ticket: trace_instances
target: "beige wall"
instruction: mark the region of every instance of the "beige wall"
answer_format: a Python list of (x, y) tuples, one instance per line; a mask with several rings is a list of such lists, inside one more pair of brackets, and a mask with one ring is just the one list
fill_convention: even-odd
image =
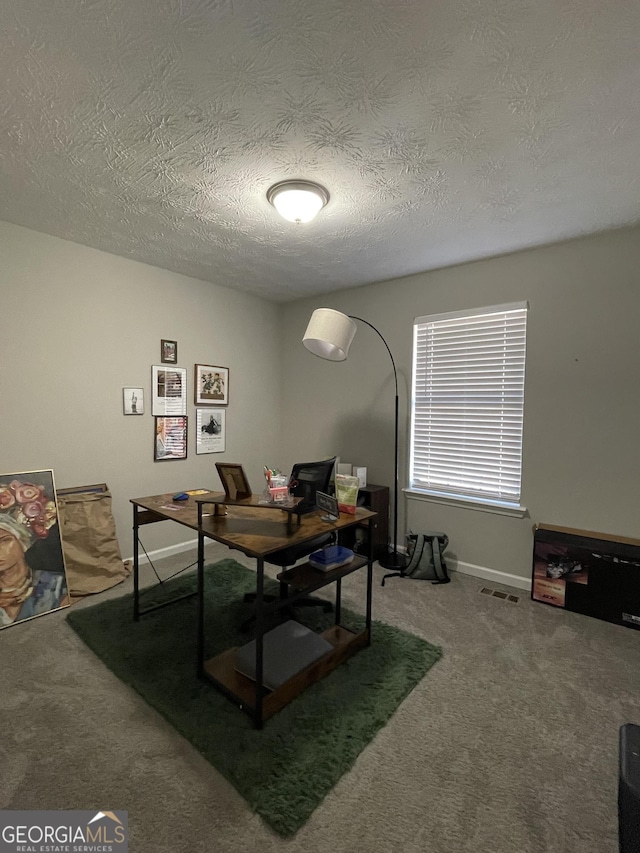
[[(264, 462), (275, 458), (279, 431), (281, 375), (278, 336), (280, 310), (274, 304), (220, 287), (0, 222), (0, 402), (0, 473), (53, 468), (57, 487), (106, 482), (113, 493), (113, 510), (123, 557), (131, 555), (131, 497), (201, 487), (220, 488), (214, 462), (222, 460), (243, 462), (252, 483), (260, 487)], [(154, 425), (150, 397), (151, 365), (160, 364), (160, 338), (178, 341), (178, 366), (187, 368), (189, 432), (188, 459), (179, 461), (153, 462)], [(227, 409), (227, 452), (220, 454), (195, 455), (194, 363), (222, 365), (230, 368), (230, 400)], [(176, 525), (153, 525), (144, 529), (145, 546), (152, 551), (194, 537)], [(122, 389), (125, 385), (145, 388), (145, 415), (135, 417), (122, 415)]]
[[(0, 222), (0, 401), (0, 473), (52, 467), (59, 487), (107, 481), (114, 495), (114, 512), (123, 556), (131, 555), (131, 497), (198, 486), (218, 487), (214, 463), (220, 459), (243, 462), (256, 489), (265, 461), (287, 469), (294, 461), (336, 453), (344, 460), (368, 467), (369, 482), (391, 483), (393, 474), (393, 384), (388, 355), (377, 335), (361, 323), (347, 363), (333, 364), (307, 354), (300, 342), (312, 308), (324, 305), (363, 317), (377, 326), (389, 342), (399, 370), (401, 427), (401, 485), (405, 484), (413, 316), (525, 300), (530, 304), (526, 385), (523, 496), (530, 515), (521, 519), (400, 498), (401, 528), (446, 530), (460, 567), (476, 566), (524, 579), (529, 577), (533, 523), (543, 522), (638, 537), (639, 405), (637, 401), (640, 229), (623, 231), (287, 304), (279, 305)], [(188, 369), (189, 458), (184, 461), (154, 462), (150, 388), (151, 365), (159, 363), (160, 338), (178, 340), (179, 365)], [(230, 367), (227, 450), (224, 454), (196, 456), (192, 371), (196, 361)], [(154, 550), (191, 538), (175, 525), (159, 525), (144, 530), (146, 548)], [(147, 412), (141, 417), (122, 416), (122, 386), (144, 386)]]
[(533, 523), (542, 522), (635, 537), (640, 535), (638, 486), (640, 469), (638, 382), (640, 301), (640, 229), (631, 229), (382, 283), (289, 304), (283, 307), (286, 358), (283, 363), (286, 452), (289, 458), (332, 452), (353, 463), (367, 466), (371, 482), (390, 484), (393, 476), (393, 387), (389, 356), (374, 332), (360, 323), (347, 363), (329, 363), (304, 351), (300, 342), (313, 308), (326, 305), (364, 318), (379, 328), (393, 352), (399, 372), (401, 425), (401, 486), (407, 483), (407, 447), (413, 317), (522, 300), (529, 301), (523, 473), (523, 500), (529, 516), (522, 519), (400, 498), (401, 516), (411, 528), (445, 530), (451, 538), (451, 552), (464, 567), (478, 566), (525, 578), (530, 574)]

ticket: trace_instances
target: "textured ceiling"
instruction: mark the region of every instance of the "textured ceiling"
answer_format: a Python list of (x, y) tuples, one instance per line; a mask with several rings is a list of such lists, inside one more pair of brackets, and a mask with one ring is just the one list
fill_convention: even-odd
[[(290, 300), (640, 222), (640, 2), (636, 0), (249, 0), (2, 0), (0, 7), (0, 218), (77, 242), (275, 300)], [(314, 179), (329, 188), (330, 203), (309, 226), (285, 223), (265, 199), (269, 185), (286, 177)]]

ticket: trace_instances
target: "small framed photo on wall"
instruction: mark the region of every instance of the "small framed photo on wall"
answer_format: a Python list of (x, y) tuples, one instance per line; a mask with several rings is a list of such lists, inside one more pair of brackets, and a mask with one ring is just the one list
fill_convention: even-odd
[(195, 364), (194, 392), (196, 405), (227, 405), (229, 401), (229, 369), (225, 367)]
[(226, 426), (225, 419), (226, 411), (222, 409), (196, 409), (196, 454), (202, 454), (222, 452), (226, 450)]
[(177, 364), (177, 342), (165, 339), (161, 339), (161, 362), (168, 364)]
[(126, 415), (140, 415), (144, 414), (144, 392), (143, 388), (124, 387), (123, 390), (123, 413)]

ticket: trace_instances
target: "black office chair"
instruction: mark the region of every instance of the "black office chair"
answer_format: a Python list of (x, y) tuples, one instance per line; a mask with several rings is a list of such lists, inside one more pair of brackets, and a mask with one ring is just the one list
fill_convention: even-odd
[[(289, 487), (293, 496), (302, 498), (295, 511), (301, 515), (316, 510), (316, 491), (327, 493), (335, 463), (336, 457), (327, 460), (305, 463), (296, 463), (293, 467), (290, 478)], [(306, 542), (291, 546), (265, 556), (265, 562), (278, 566), (284, 569), (292, 566), (315, 551), (335, 541), (336, 535), (332, 530)], [(307, 606), (321, 606), (325, 612), (332, 612), (333, 603), (317, 597), (309, 596), (295, 600), (290, 607)], [(280, 600), (287, 597), (288, 585), (280, 582)], [(255, 613), (241, 625), (241, 630), (246, 631), (255, 618)], [(254, 602), (257, 594), (252, 592), (244, 595), (244, 602)], [(267, 601), (278, 600), (276, 595), (265, 595), (262, 600)]]

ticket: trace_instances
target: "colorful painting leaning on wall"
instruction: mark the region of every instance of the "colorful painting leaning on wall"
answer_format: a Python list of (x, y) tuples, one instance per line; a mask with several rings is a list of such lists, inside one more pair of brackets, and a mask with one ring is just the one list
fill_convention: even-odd
[(68, 591), (58, 521), (57, 505), (52, 470), (0, 475), (0, 629), (69, 605)]

